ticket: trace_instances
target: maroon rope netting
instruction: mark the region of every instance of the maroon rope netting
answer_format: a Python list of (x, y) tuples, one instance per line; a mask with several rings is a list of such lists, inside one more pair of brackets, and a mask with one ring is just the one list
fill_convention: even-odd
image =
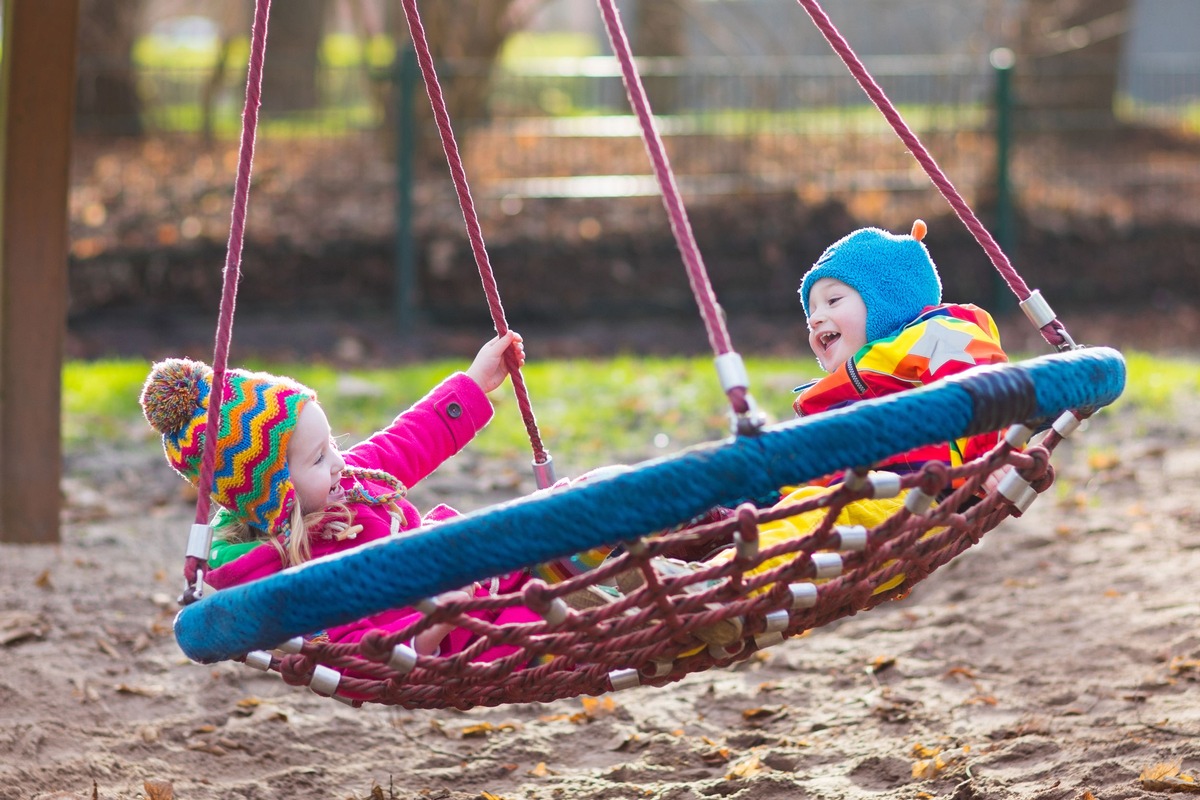
[[(1012, 265), (1005, 253), (906, 122), (816, 0), (798, 0), (832, 48), (840, 57), (858, 83), (922, 167), (930, 179), (986, 253), (994, 267), (1021, 302), (1030, 298), (1031, 291)], [(1070, 343), (1062, 324), (1054, 319), (1039, 330), (1050, 345), (1060, 348)]]
[[(419, 619), (399, 632), (374, 631), (355, 644), (332, 644), (309, 640), (291, 655), (273, 654), (268, 667), (293, 685), (310, 685), (320, 665), (340, 673), (336, 697), (355, 706), (367, 702), (427, 708), (489, 706), (513, 702), (538, 702), (615, 690), (632, 673), (640, 685), (663, 686), (694, 672), (738, 662), (782, 640), (908, 594), (914, 585), (967, 549), (1016, 509), (995, 491), (970, 504), (989, 476), (1008, 465), (1021, 473), (1039, 493), (1051, 484), (1050, 453), (1062, 438), (1053, 430), (1040, 444), (1022, 449), (1004, 442), (979, 459), (953, 469), (937, 463), (901, 478), (901, 489), (943, 499), (924, 513), (906, 505), (854, 542), (854, 532), (834, 525), (840, 511), (851, 502), (871, 495), (873, 489), (845, 484), (825, 495), (790, 506), (759, 509), (746, 503), (724, 519), (645, 539), (595, 569), (553, 586), (532, 580), (516, 593), (435, 604)], [(465, 651), (445, 657), (414, 655), (404, 668), (394, 667), (395, 648), (442, 621), (466, 628), (478, 637)], [(756, 550), (758, 525), (796, 513), (822, 511), (821, 521), (808, 535)], [(724, 562), (704, 561), (686, 575), (660, 576), (650, 561), (661, 556), (695, 557), (739, 540), (752, 546)], [(471, 612), (493, 611), (519, 605), (538, 611), (546, 621), (499, 626), (467, 615)], [(641, 576), (619, 598), (591, 606), (570, 601), (598, 583), (621, 583), (630, 575)], [(721, 646), (707, 643), (698, 635), (737, 618), (742, 622), (739, 635)], [(490, 662), (475, 662), (487, 649), (508, 644), (513, 652)], [(560, 608), (565, 599), (574, 610)]]
[[(222, 292), (214, 346), (212, 388), (208, 400), (207, 420), (218, 420), (219, 416), (231, 337), (243, 245), (259, 107), (261, 100), (262, 74), (266, 47), (270, 0), (256, 0), (246, 87), (239, 155), (231, 214), (231, 224), (222, 281)], [(210, 514), (210, 493), (215, 465), (217, 435), (207, 435), (203, 445), (195, 519), (196, 524), (207, 525)], [(185, 599), (192, 599), (199, 571), (207, 566), (206, 558), (190, 554), (185, 557), (184, 574), (186, 584)]]
[[(652, 165), (670, 221), (670, 226), (685, 265), (691, 289), (698, 305), (714, 355), (721, 356), (732, 352), (731, 340), (718, 304), (660, 135), (649, 105), (649, 101), (634, 61), (628, 39), (613, 0), (597, 0), (612, 48), (621, 66), (623, 80), (628, 98), (641, 127), (643, 141)], [(745, 414), (750, 409), (745, 386), (728, 388), (727, 395), (736, 414)]]
[[(448, 111), (436, 72), (431, 52), (415, 0), (404, 0), (403, 6), (415, 51), (465, 223), (472, 251), (485, 293), (496, 331), (500, 335), (507, 333), (508, 327), (495, 278), (485, 244), (479, 220), (467, 181), (465, 169), (453, 131)], [(545, 464), (549, 459), (542, 442), (526, 386), (514, 353), (510, 348), (505, 357), (519, 409), (529, 437), (536, 464)]]

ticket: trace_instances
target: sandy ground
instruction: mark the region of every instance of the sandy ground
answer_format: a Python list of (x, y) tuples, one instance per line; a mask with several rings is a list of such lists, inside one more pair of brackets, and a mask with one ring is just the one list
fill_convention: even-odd
[[(411, 711), (382, 707), (352, 709), (238, 664), (189, 664), (175, 645), (170, 628), (191, 509), (153, 442), (132, 443), (125, 451), (74, 455), (68, 464), (66, 525), (61, 546), (0, 546), (0, 798), (401, 798), (688, 799), (1051, 798), (1112, 800), (1164, 797), (1200, 775), (1200, 641), (1196, 575), (1200, 573), (1200, 423), (1189, 408), (1158, 416), (1124, 407), (1100, 417), (1058, 453), (1059, 480), (1022, 519), (1007, 522), (918, 587), (910, 597), (777, 646), (734, 669), (702, 672), (668, 688), (636, 688), (601, 698), (468, 711)], [(472, 491), (489, 465), (463, 460), (427, 482), (419, 506)]]

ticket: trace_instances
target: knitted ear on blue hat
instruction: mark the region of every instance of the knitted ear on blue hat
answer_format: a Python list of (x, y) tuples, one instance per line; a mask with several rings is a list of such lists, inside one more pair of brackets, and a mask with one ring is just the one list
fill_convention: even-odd
[(919, 316), (923, 308), (941, 303), (941, 284), (936, 267), (922, 241), (926, 230), (925, 223), (917, 219), (911, 235), (895, 235), (877, 228), (859, 229), (830, 245), (803, 278), (800, 293), (806, 316), (810, 315), (809, 294), (816, 280), (827, 277), (839, 280), (859, 292), (866, 308), (866, 337), (869, 342), (890, 335)]

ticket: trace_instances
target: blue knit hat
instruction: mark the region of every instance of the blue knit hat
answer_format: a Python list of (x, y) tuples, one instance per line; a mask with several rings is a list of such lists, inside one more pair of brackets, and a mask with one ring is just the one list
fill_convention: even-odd
[(937, 270), (922, 240), (926, 232), (925, 222), (916, 220), (911, 235), (895, 235), (877, 228), (859, 229), (830, 245), (804, 277), (799, 291), (806, 316), (810, 315), (809, 296), (813, 283), (822, 278), (833, 278), (855, 289), (861, 296), (866, 308), (866, 338), (868, 342), (888, 336), (914, 320), (925, 307), (940, 304), (942, 288)]

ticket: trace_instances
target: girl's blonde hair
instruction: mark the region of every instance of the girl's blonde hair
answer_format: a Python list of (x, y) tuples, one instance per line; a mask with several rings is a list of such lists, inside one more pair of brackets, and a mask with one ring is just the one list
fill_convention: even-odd
[(290, 534), (282, 544), (277, 536), (270, 536), (239, 519), (225, 515), (214, 531), (214, 536), (223, 541), (233, 543), (270, 542), (277, 551), (285, 567), (298, 565), (311, 560), (311, 538), (315, 535), (326, 534), (336, 536), (349, 528), (352, 522), (352, 511), (344, 504), (333, 505), (319, 511), (303, 515), (297, 503), (293, 508), (289, 524)]

